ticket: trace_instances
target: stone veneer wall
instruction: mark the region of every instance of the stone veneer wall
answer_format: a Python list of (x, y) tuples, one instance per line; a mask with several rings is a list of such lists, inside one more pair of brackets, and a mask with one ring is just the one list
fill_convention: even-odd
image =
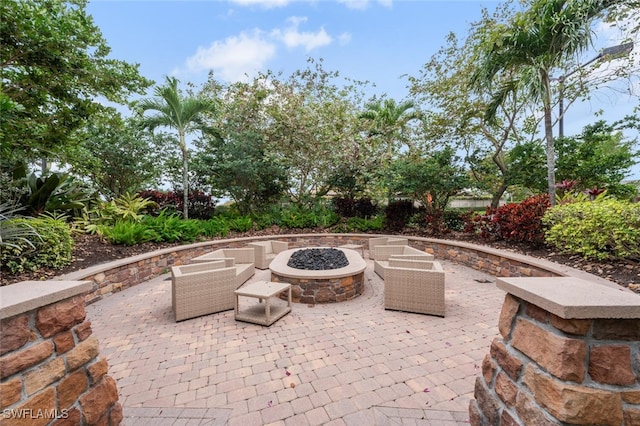
[[(471, 425), (540, 425), (640, 425), (640, 297), (620, 290), (605, 288), (584, 281), (558, 278), (530, 280), (517, 288), (504, 284), (523, 283), (521, 278), (509, 280), (498, 280), (498, 286), (508, 291), (499, 318), (500, 337), (494, 339), (482, 365), (482, 374), (476, 378), (474, 397), (469, 406)], [(577, 299), (572, 311), (566, 309), (572, 298)], [(565, 294), (557, 297), (565, 289)]]
[[(112, 262), (78, 271), (55, 278), (62, 280), (76, 280), (89, 281), (93, 284), (87, 295), (87, 303), (92, 303), (109, 294), (115, 293), (167, 272), (171, 266), (189, 263), (190, 259), (220, 248), (244, 247), (248, 242), (275, 239), (288, 242), (290, 248), (307, 247), (335, 247), (346, 244), (359, 244), (368, 249), (368, 238), (382, 236), (377, 234), (288, 234), (209, 241), (175, 247)], [(614, 284), (587, 273), (550, 262), (487, 247), (462, 242), (406, 236), (412, 247), (434, 254), (437, 259), (445, 259), (498, 276), (576, 276), (614, 286)]]
[(108, 365), (105, 359), (100, 357), (98, 342), (92, 335), (91, 325), (85, 314), (85, 295), (91, 284), (79, 282), (32, 282), (20, 283), (0, 288), (0, 424), (33, 426), (46, 425), (119, 425), (123, 417), (115, 380), (108, 375)]

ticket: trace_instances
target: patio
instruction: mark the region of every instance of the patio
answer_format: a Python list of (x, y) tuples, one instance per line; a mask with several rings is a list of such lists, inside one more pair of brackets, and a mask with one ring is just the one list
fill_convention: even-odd
[[(270, 424), (297, 425), (429, 424), (446, 425), (464, 424), (468, 416), (469, 401), (473, 398), (474, 383), (492, 341), (498, 334), (497, 323), (505, 293), (495, 287), (493, 276), (440, 259), (446, 273), (446, 318), (384, 310), (382, 303), (383, 282), (373, 271), (373, 262), (367, 258), (364, 293), (352, 301), (314, 306), (294, 304), (292, 312), (268, 328), (235, 321), (233, 310), (176, 323), (172, 319), (169, 275), (164, 275), (111, 296), (86, 307), (94, 335), (99, 339), (101, 352), (109, 361), (109, 373), (117, 382), (126, 425), (223, 424), (244, 426)], [(258, 271), (250, 281), (269, 280), (269, 270)]]

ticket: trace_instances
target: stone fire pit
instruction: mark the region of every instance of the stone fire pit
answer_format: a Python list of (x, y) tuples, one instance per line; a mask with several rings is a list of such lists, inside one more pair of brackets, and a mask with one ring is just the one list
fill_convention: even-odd
[(300, 248), (287, 250), (279, 253), (270, 265), (271, 275), (271, 281), (290, 283), (292, 287), (292, 300), (297, 303), (316, 304), (340, 302), (350, 300), (362, 294), (364, 287), (364, 272), (366, 268), (366, 263), (356, 251), (348, 249), (339, 248), (335, 249), (343, 252), (348, 262), (347, 266), (334, 269), (318, 270), (299, 269), (288, 266), (292, 254), (305, 249)]

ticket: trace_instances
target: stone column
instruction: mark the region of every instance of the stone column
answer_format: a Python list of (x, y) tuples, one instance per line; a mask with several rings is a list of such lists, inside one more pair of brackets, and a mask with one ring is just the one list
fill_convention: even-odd
[(623, 426), (640, 425), (640, 296), (617, 286), (607, 286), (577, 279), (556, 277), (552, 278), (503, 278), (497, 280), (497, 286), (507, 292), (499, 320), (500, 337), (494, 339), (482, 365), (482, 373), (476, 379), (474, 398), (469, 405), (471, 425), (583, 425), (590, 424)]
[(119, 425), (123, 417), (115, 380), (108, 375), (108, 366), (106, 360), (100, 357), (98, 341), (92, 334), (91, 325), (85, 315), (85, 295), (91, 288), (90, 282), (66, 281), (27, 281), (0, 288), (0, 424), (7, 425)]

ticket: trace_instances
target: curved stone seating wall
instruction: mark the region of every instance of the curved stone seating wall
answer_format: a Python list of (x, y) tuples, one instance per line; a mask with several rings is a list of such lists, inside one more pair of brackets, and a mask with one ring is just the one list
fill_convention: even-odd
[[(285, 234), (210, 241), (168, 248), (129, 258), (114, 261), (54, 278), (58, 280), (89, 281), (93, 284), (87, 295), (87, 303), (93, 303), (106, 295), (120, 291), (167, 272), (171, 266), (189, 263), (190, 259), (220, 248), (244, 247), (249, 242), (275, 239), (289, 242), (289, 248), (310, 247), (335, 247), (347, 244), (358, 244), (368, 248), (368, 238), (385, 236), (380, 234)], [(618, 285), (588, 273), (540, 259), (478, 245), (455, 241), (406, 236), (409, 240), (409, 245), (432, 254), (438, 259), (446, 259), (500, 277), (537, 277), (570, 276), (613, 287)]]

